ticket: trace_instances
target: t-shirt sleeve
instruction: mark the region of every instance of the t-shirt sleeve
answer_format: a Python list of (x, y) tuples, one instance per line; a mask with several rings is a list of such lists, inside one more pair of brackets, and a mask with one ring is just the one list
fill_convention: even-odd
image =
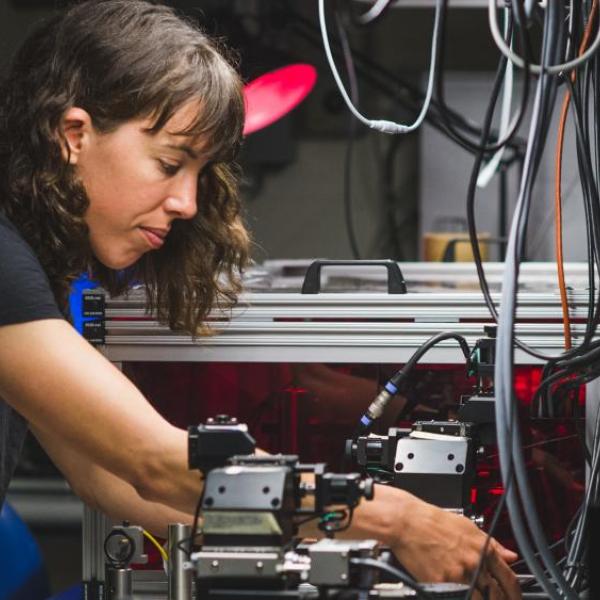
[(32, 249), (14, 228), (3, 219), (0, 219), (0, 326), (50, 318), (63, 319), (50, 285), (48, 278)]

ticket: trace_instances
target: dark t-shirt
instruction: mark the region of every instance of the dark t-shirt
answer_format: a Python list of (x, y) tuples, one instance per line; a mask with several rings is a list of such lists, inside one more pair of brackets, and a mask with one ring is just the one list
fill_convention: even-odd
[[(17, 230), (5, 217), (0, 214), (0, 326), (51, 318), (63, 318), (55, 299), (47, 277), (34, 252)], [(0, 507), (3, 502), (9, 482), (18, 461), (27, 430), (27, 421), (0, 398)]]

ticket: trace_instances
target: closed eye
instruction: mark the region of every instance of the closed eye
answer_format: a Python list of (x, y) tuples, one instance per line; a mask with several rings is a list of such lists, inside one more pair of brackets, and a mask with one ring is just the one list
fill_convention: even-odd
[(161, 159), (158, 159), (158, 162), (163, 173), (169, 176), (173, 176), (180, 170), (181, 166), (180, 164), (176, 164), (167, 162)]

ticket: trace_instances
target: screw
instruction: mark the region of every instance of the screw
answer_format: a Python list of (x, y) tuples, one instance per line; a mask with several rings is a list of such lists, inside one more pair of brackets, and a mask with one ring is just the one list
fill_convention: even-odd
[(217, 560), (213, 560), (211, 563), (211, 568), (214, 570), (218, 570), (219, 566), (219, 561)]
[(396, 463), (395, 468), (398, 472), (399, 471), (403, 470), (403, 463), (399, 462), (400, 463)]
[(340, 577), (342, 581), (346, 581), (347, 579), (347, 574), (343, 573)]
[(256, 564), (256, 569), (257, 571), (261, 571), (264, 567), (264, 565), (262, 561), (258, 561)]

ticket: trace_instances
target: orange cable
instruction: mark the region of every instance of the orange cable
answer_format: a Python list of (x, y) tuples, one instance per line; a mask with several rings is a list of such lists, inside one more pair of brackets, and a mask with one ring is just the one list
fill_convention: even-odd
[[(566, 90), (560, 117), (555, 162), (556, 167), (555, 182), (555, 244), (559, 287), (560, 291), (565, 341), (565, 349), (569, 350), (572, 346), (572, 336), (564, 269), (563, 248), (562, 213), (561, 183), (562, 177), (562, 163), (564, 144), (564, 135), (571, 96), (570, 90)], [(594, 0), (584, 34), (579, 49), (579, 55), (583, 54), (588, 46), (591, 35), (593, 23), (598, 9), (598, 0)], [(576, 79), (576, 71), (572, 72), (571, 78), (574, 83)]]

